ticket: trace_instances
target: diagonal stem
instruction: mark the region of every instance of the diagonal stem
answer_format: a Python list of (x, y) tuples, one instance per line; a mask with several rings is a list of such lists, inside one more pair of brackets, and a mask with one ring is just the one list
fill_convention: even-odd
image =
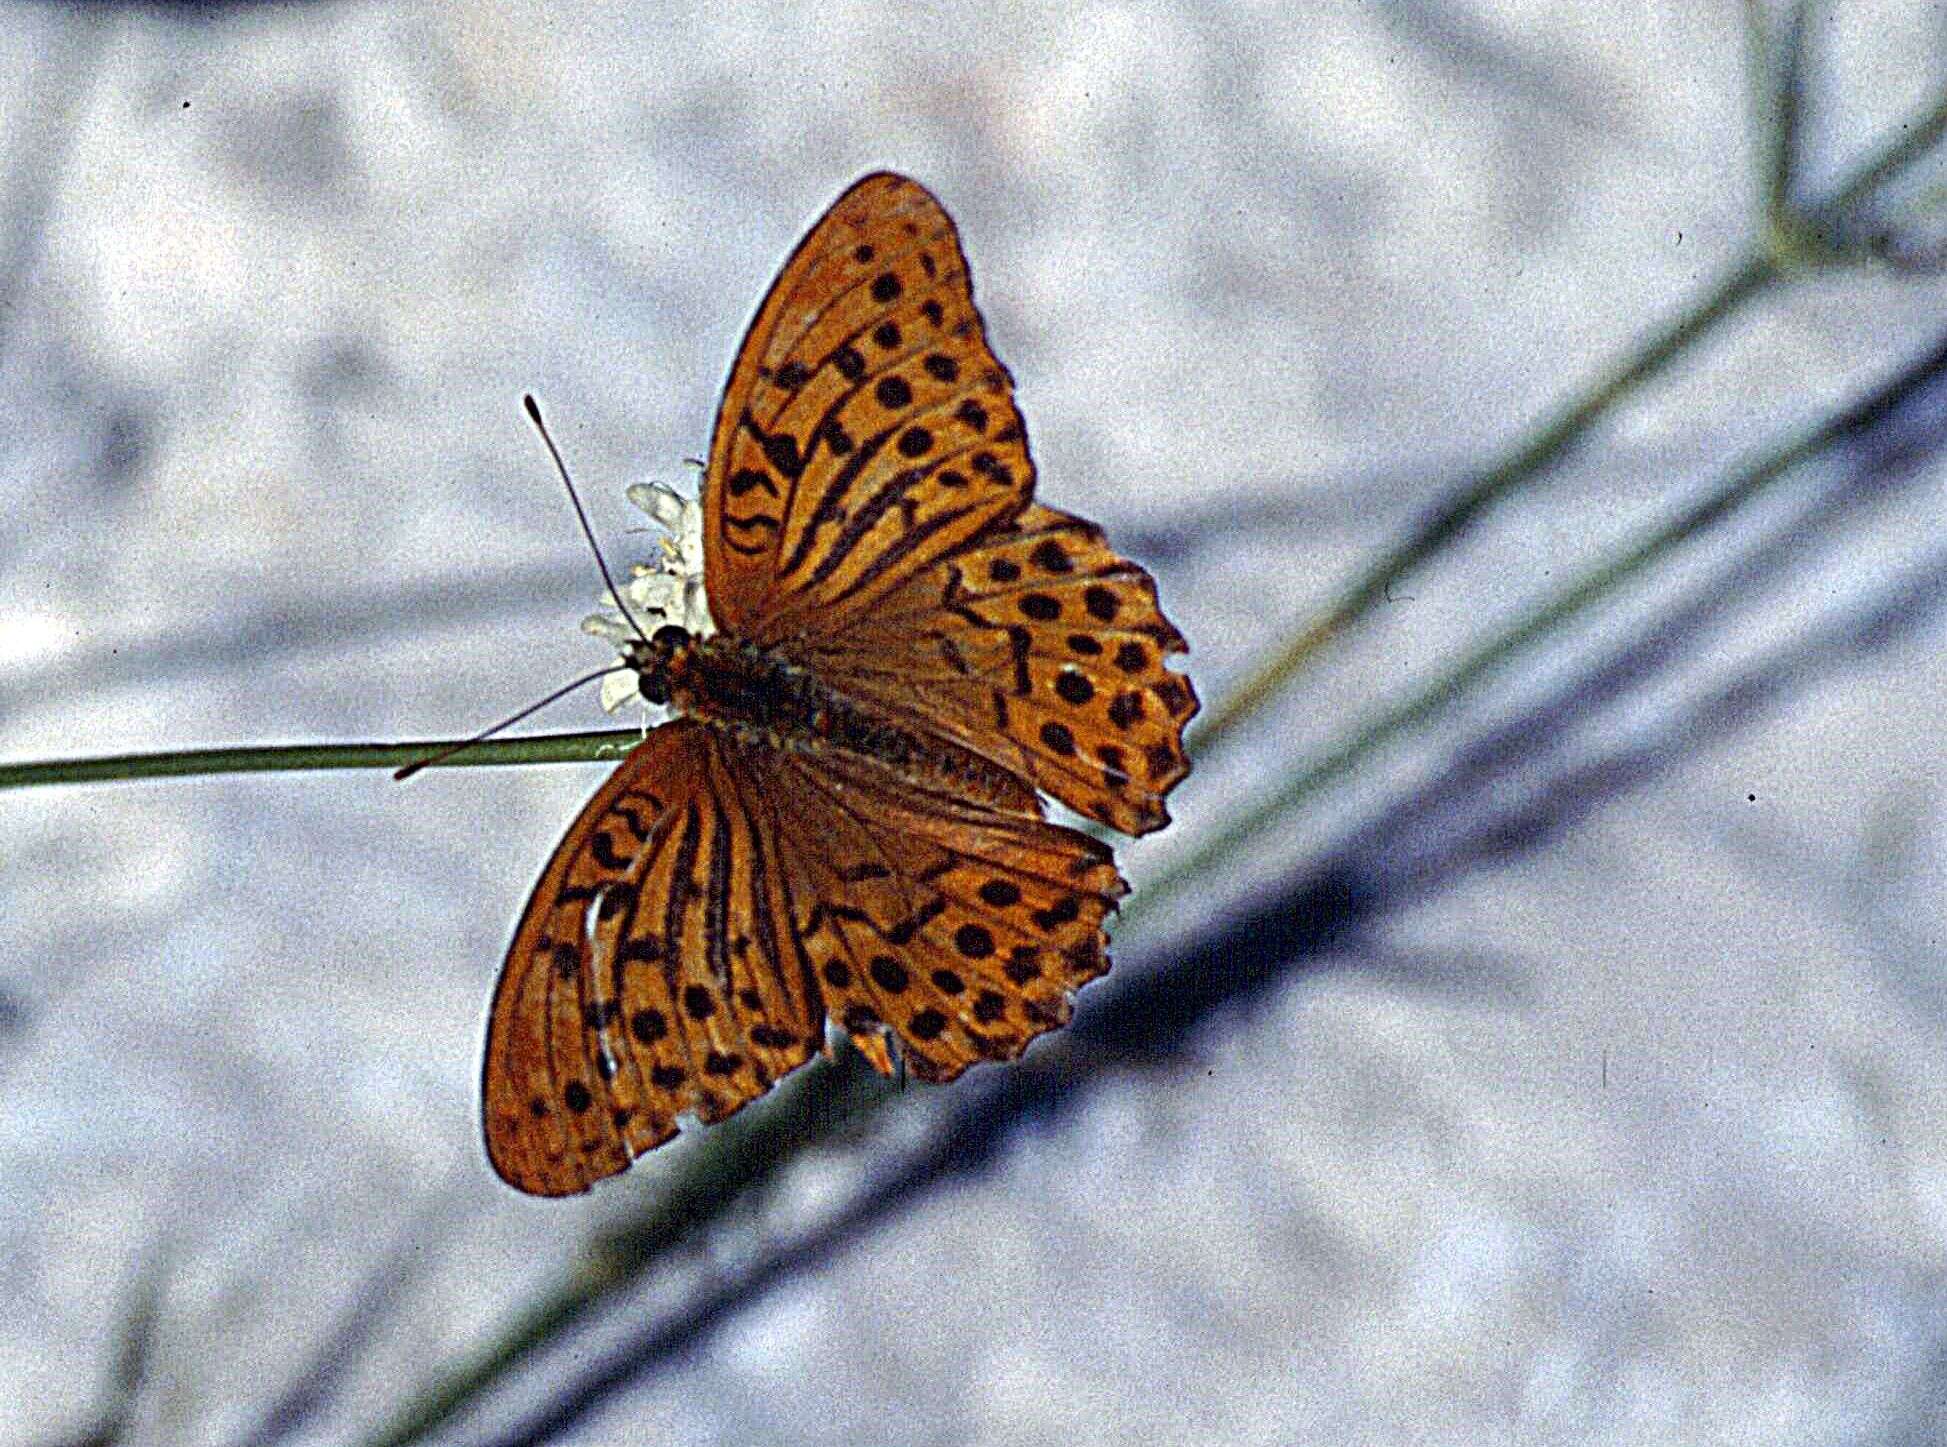
[[(1655, 376), (1688, 347), (1790, 271), (1789, 256), (1770, 244), (1757, 244), (1719, 280), (1701, 302), (1646, 341), (1634, 354), (1608, 369), (1509, 454), (1466, 483), (1424, 520), (1417, 531), (1381, 556), (1309, 625), (1255, 668), (1250, 675), (1205, 716), (1193, 739), (1193, 756), (1207, 757), (1227, 744), (1237, 729), (1287, 686), (1311, 656), (1362, 618), (1410, 571), (1467, 530), (1491, 506), (1562, 458), (1604, 413)], [(1822, 230), (1933, 147), (1947, 129), (1947, 95), (1942, 95), (1924, 115), (1902, 127), (1899, 138), (1853, 171), (1826, 199), (1805, 208), (1799, 223)]]
[(1941, 338), (1931, 351), (1860, 403), (1734, 473), (1702, 499), (1631, 548), (1590, 571), (1402, 703), (1274, 791), (1260, 803), (1230, 820), (1164, 873), (1145, 882), (1142, 892), (1121, 909), (1125, 923), (1136, 922), (1194, 881), (1205, 878), (1264, 831), (1406, 729), (1431, 717), (1445, 704), (1504, 667), (1532, 645), (1558, 634), (1562, 627), (1677, 548), (1761, 496), (1793, 467), (1882, 419), (1891, 410), (1947, 370), (1947, 338)]

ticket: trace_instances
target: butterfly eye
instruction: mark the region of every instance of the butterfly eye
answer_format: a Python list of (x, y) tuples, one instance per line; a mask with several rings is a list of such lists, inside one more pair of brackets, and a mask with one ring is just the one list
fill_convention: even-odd
[(690, 642), (691, 636), (687, 630), (679, 626), (666, 624), (656, 629), (651, 638), (652, 645), (659, 649), (672, 652)]
[(670, 698), (669, 680), (666, 672), (660, 666), (639, 670), (637, 688), (644, 700), (653, 705), (663, 705), (668, 703)]

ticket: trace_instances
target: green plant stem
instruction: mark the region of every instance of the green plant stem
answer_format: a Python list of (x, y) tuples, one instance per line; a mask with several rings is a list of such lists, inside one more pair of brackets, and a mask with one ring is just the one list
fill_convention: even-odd
[(591, 1308), (634, 1281), (702, 1222), (720, 1213), (725, 1201), (744, 1198), (753, 1187), (776, 1177), (806, 1146), (858, 1126), (897, 1096), (899, 1086), (877, 1075), (846, 1043), (832, 1062), (820, 1059), (785, 1080), (757, 1106), (711, 1128), (708, 1148), (693, 1150), (661, 1174), (651, 1204), (624, 1227), (596, 1240), (573, 1277), (507, 1326), (484, 1352), (437, 1382), (370, 1440), (367, 1447), (404, 1447), (436, 1430), (502, 1379), (529, 1354), (581, 1320)]
[[(592, 1307), (638, 1278), (701, 1223), (778, 1172), (805, 1146), (827, 1133), (807, 1128), (806, 1119), (839, 1115), (859, 1124), (893, 1098), (883, 1082), (855, 1062), (834, 1071), (820, 1062), (786, 1084), (757, 1111), (715, 1128), (711, 1146), (661, 1181), (650, 1209), (630, 1229), (603, 1242), (572, 1281), (522, 1317), (480, 1357), (439, 1383), (373, 1440), (376, 1447), (398, 1447), (422, 1439), (462, 1411), (526, 1357), (583, 1318)], [(1123, 916), (1126, 925), (1196, 880), (1217, 862), (1400, 732), (1427, 718), (1463, 689), (1505, 667), (1524, 650), (1649, 568), (1656, 560), (1762, 495), (1768, 486), (1842, 435), (1852, 420), (1846, 417), (1814, 429), (1759, 460), (1622, 557), (1596, 569), (1473, 654), (1444, 677), (1301, 775), (1268, 804), (1224, 831), (1167, 875), (1149, 883)]]
[(1414, 533), (1377, 560), (1326, 611), (1262, 664), (1209, 713), (1195, 735), (1193, 757), (1205, 757), (1226, 744), (1234, 730), (1284, 688), (1311, 655), (1366, 614), (1407, 573), (1462, 534), (1487, 508), (1562, 455), (1602, 413), (1752, 296), (1778, 273), (1768, 257), (1752, 256), (1718, 284), (1705, 302), (1647, 343), (1636, 355), (1608, 372), (1505, 459), (1468, 484)]
[(1215, 870), (1253, 840), (1405, 730), (1429, 718), (1448, 701), (1507, 666), (1526, 649), (1549, 636), (1677, 548), (1756, 499), (1794, 467), (1827, 448), (1900, 399), (1922, 378), (1938, 375), (1935, 358), (1909, 368), (1865, 402), (1795, 438), (1734, 473), (1709, 494), (1616, 558), (1592, 569), (1496, 637), (1474, 650), (1452, 669), (1294, 777), (1253, 808), (1239, 814), (1160, 875), (1149, 880), (1120, 912), (1124, 925), (1134, 925), (1193, 882)]
[[(834, 1117), (860, 1123), (893, 1098), (884, 1082), (852, 1060), (833, 1070), (821, 1062), (782, 1085), (759, 1112), (748, 1112), (715, 1129), (709, 1151), (699, 1152), (662, 1180), (650, 1208), (630, 1228), (603, 1241), (571, 1281), (516, 1321), (484, 1354), (439, 1382), (373, 1440), (374, 1447), (398, 1447), (423, 1438), (456, 1416), (535, 1350), (581, 1320), (591, 1308), (639, 1277), (699, 1224), (780, 1171), (804, 1146), (828, 1135)], [(1402, 731), (1423, 720), (1470, 685), (1504, 668), (1527, 648), (1649, 568), (1655, 561), (1763, 494), (1767, 487), (1851, 429), (1857, 410), (1800, 436), (1742, 470), (1708, 496), (1627, 553), (1590, 573), (1474, 653), (1439, 680), (1293, 780), (1270, 801), (1216, 836), (1166, 875), (1150, 882), (1123, 915), (1126, 925), (1187, 886), (1237, 848)]]
[[(893, 1100), (897, 1092), (844, 1050), (835, 1069), (818, 1062), (782, 1083), (763, 1105), (712, 1129), (709, 1150), (698, 1151), (660, 1180), (651, 1206), (629, 1228), (601, 1242), (582, 1271), (508, 1328), (483, 1354), (440, 1381), (375, 1438), (371, 1447), (401, 1447), (434, 1431), (501, 1379), (529, 1353), (581, 1319), (592, 1306), (639, 1277), (703, 1221), (781, 1171), (803, 1148), (835, 1134), (835, 1121), (856, 1126)], [(1124, 926), (1134, 926), (1277, 820), (1402, 731), (1427, 718), (1460, 691), (1511, 663), (1522, 651), (1637, 576), (1657, 560), (1755, 500), (1792, 468), (1830, 446), (1939, 370), (1932, 361), (1908, 370), (1863, 404), (1796, 437), (1732, 474), (1722, 485), (1623, 555), (1587, 574), (1463, 660), (1453, 670), (1299, 775), (1262, 806), (1226, 828), (1165, 874), (1149, 882), (1121, 913)]]
[[(64, 783), (118, 782), (217, 774), (405, 767), (453, 745), (443, 741), (424, 743), (271, 746), (193, 750), (7, 764), (0, 764), (0, 789)], [(640, 742), (642, 735), (637, 729), (492, 740), (471, 746), (464, 755), (427, 767), (438, 768), (613, 760)]]
[(1505, 457), (1466, 483), (1410, 536), (1381, 556), (1312, 622), (1260, 664), (1201, 720), (1192, 737), (1192, 757), (1208, 757), (1225, 746), (1238, 728), (1287, 686), (1313, 654), (1364, 616), (1410, 571), (1460, 535), (1489, 507), (1560, 459), (1607, 410), (1651, 379), (1703, 335), (1811, 256), (1791, 243), (1791, 234), (1803, 227), (1826, 232), (1851, 207), (1933, 147), (1947, 127), (1947, 95), (1925, 114), (1902, 128), (1899, 138), (1857, 169), (1824, 201), (1806, 209), (1794, 227), (1765, 226), (1760, 240), (1688, 312), (1650, 337), (1635, 353), (1601, 374)]

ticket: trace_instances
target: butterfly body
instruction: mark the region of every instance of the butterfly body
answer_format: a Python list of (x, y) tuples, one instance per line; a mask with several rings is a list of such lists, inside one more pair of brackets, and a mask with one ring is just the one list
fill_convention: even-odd
[(719, 1121), (807, 1061), (836, 1025), (877, 1070), (893, 1071), (893, 1045), (915, 1079), (946, 1082), (977, 1062), (1011, 1059), (1071, 1016), (1075, 991), (1108, 969), (1106, 921), (1126, 887), (1105, 842), (1044, 818), (1043, 794), (1125, 835), (1164, 827), (1164, 797), (1188, 772), (1181, 732), (1199, 705), (1189, 680), (1166, 663), (1186, 643), (1160, 610), (1150, 575), (1112, 550), (1096, 525), (1042, 504), (1012, 381), (988, 343), (953, 220), (921, 185), (880, 172), (858, 181), (824, 214), (787, 261), (740, 346), (719, 410), (700, 498), (702, 583), (714, 634), (665, 625), (621, 645), (643, 696), (682, 715), (652, 730), (596, 792), (561, 840), (526, 904), (495, 991), (484, 1062), (483, 1113), (488, 1155), (504, 1181), (537, 1195), (577, 1193), (675, 1135), (680, 1117)]
[(776, 649), (719, 634), (701, 637), (667, 625), (625, 646), (624, 657), (637, 671), (642, 696), (752, 745), (815, 755), (837, 750), (893, 770), (915, 785), (955, 792), (999, 808), (1036, 811), (1032, 792), (1023, 789), (1016, 775), (954, 742), (902, 723), (856, 702), (824, 683), (812, 669), (791, 662)]

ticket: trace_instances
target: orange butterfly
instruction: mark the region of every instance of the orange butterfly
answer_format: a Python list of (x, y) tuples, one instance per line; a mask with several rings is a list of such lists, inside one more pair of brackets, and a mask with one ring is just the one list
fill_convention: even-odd
[(525, 910), (495, 990), (484, 1065), (484, 1121), (489, 1158), (508, 1184), (542, 1196), (580, 1192), (676, 1134), (679, 1113), (720, 1121), (824, 1046), (830, 1016), (880, 1071), (891, 1073), (890, 1035), (916, 1078), (945, 1082), (979, 1060), (1016, 1058), (1032, 1038), (1069, 1020), (1073, 990), (1106, 971), (1104, 919), (1127, 888), (1103, 843), (1044, 820), (1037, 790), (1120, 832), (1142, 835), (1167, 823), (1162, 797), (1189, 772), (1180, 733), (1199, 705), (1189, 682), (1163, 663), (1186, 644), (1159, 610), (1149, 574), (1109, 550), (1096, 526), (1033, 501), (1034, 469), (1007, 372), (988, 346), (953, 221), (917, 182), (884, 172), (861, 179), (818, 221), (787, 262), (744, 339), (721, 403), (702, 487), (704, 589), (715, 634), (666, 625), (621, 645), (642, 696), (683, 715), (651, 731), (587, 805), (556, 849)]

